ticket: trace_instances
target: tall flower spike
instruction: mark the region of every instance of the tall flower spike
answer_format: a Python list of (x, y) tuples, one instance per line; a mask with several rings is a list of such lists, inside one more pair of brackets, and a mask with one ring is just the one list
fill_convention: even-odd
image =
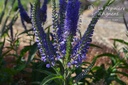
[(63, 54), (65, 54), (66, 48), (66, 44), (68, 36), (71, 36), (69, 35), (74, 36), (76, 35), (77, 26), (79, 17), (79, 12), (80, 4), (79, 0), (69, 0), (67, 4), (66, 11), (66, 17), (64, 27), (63, 33), (63, 37), (62, 46), (61, 44), (62, 48), (61, 46)]
[(65, 13), (66, 9), (66, 0), (59, 0), (59, 11), (57, 14), (56, 8), (56, 4), (54, 0), (53, 1), (53, 24), (54, 32), (53, 30), (54, 34), (54, 45), (56, 49), (57, 53), (56, 51), (57, 59), (59, 59), (63, 57), (63, 55), (61, 53), (61, 46), (60, 48), (61, 43), (60, 42), (62, 41), (62, 37), (64, 26)]
[(21, 19), (22, 19), (28, 23), (31, 23), (31, 18), (30, 18), (25, 10), (22, 5), (20, 0), (18, 0), (18, 6), (20, 13)]
[[(89, 25), (87, 29), (88, 30), (89, 29), (94, 29), (94, 27), (97, 22), (101, 16), (106, 7), (113, 3), (115, 0), (111, 1), (113, 0), (108, 0), (107, 2), (103, 7), (103, 9), (99, 10), (100, 11), (96, 13), (96, 14)], [(95, 58), (88, 68), (84, 70), (75, 78), (75, 82), (77, 83), (78, 82), (83, 78), (84, 78), (84, 77), (91, 69), (94, 65), (96, 61), (96, 60)], [(88, 31), (86, 31), (83, 38), (84, 38), (87, 32)], [(93, 28), (91, 28), (91, 27), (92, 27)], [(87, 46), (87, 45), (86, 44), (86, 46)]]
[(76, 35), (77, 26), (79, 17), (79, 12), (80, 4), (79, 0), (69, 0), (67, 4), (66, 16), (65, 23), (65, 27), (64, 32), (66, 32), (66, 31), (70, 33), (70, 34), (74, 36), (75, 35)]
[(58, 13), (56, 9), (56, 0), (52, 0), (52, 17), (53, 21), (52, 19), (53, 32), (53, 37), (54, 43), (53, 44), (56, 51), (57, 59), (61, 59), (60, 58), (61, 53), (60, 55), (59, 45), (59, 39), (57, 33), (59, 27), (57, 26), (59, 26), (58, 17)]
[(59, 0), (59, 26), (57, 31), (57, 35), (60, 43), (62, 41), (62, 37), (64, 26), (65, 15), (67, 2), (65, 1), (67, 0)]
[(47, 18), (47, 6), (48, 0), (44, 0), (43, 4), (40, 10), (40, 16), (41, 14), (40, 18), (41, 16), (41, 20), (44, 24)]
[(92, 36), (93, 34), (94, 28), (96, 24), (103, 12), (105, 8), (105, 7), (98, 12), (97, 13), (92, 20), (89, 25), (82, 38), (76, 45), (73, 49), (73, 53), (71, 57), (72, 57), (73, 60), (72, 63), (73, 64), (77, 66), (79, 66), (82, 62), (83, 59), (85, 59), (87, 51), (92, 40)]
[(52, 48), (49, 48), (53, 46), (49, 45), (52, 43), (48, 43), (47, 39), (46, 38), (46, 33), (44, 31), (42, 26), (41, 25), (40, 16), (39, 15), (40, 11), (39, 13), (40, 9), (40, 0), (37, 0), (33, 7), (32, 12), (32, 23), (34, 32), (36, 37), (36, 41), (38, 44), (39, 51), (41, 55), (42, 58), (41, 58), (44, 62), (48, 61), (52, 67), (53, 64), (54, 66), (54, 61), (55, 63), (54, 58), (53, 52), (50, 50)]
[(53, 32), (56, 37), (56, 33), (58, 28), (58, 14), (56, 8), (56, 0), (52, 0), (52, 19), (53, 31)]
[(56, 34), (58, 27), (58, 14), (56, 8), (56, 0), (52, 0), (52, 20), (53, 32), (53, 37), (56, 44), (58, 40), (57, 33)]

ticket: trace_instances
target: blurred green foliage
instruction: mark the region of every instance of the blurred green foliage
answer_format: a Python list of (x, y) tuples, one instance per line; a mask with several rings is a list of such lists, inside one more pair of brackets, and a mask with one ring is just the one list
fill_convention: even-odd
[[(27, 6), (29, 6), (29, 3), (33, 3), (35, 1), (33, 0), (22, 0), (21, 2), (25, 9), (27, 10), (28, 9)], [(16, 1), (14, 4), (13, 8), (13, 12), (15, 12), (18, 8), (17, 0)], [(0, 0), (0, 14), (3, 8), (4, 0)], [(12, 1), (13, 0), (8, 0), (8, 5), (6, 11), (8, 11), (8, 9)]]

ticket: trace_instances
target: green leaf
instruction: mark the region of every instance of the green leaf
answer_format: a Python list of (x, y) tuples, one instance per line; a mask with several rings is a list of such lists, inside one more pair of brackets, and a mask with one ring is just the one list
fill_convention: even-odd
[(116, 71), (114, 73), (122, 74), (124, 76), (128, 77), (128, 74), (124, 72)]
[(117, 78), (111, 78), (111, 81), (115, 81), (119, 83), (121, 85), (126, 85), (126, 83), (121, 80)]
[(17, 65), (14, 69), (18, 72), (19, 72), (25, 68), (27, 66), (24, 64), (20, 64), (22, 65)]
[(105, 53), (100, 55), (99, 55), (94, 58), (93, 60), (96, 61), (98, 58), (103, 57), (109, 57), (111, 59), (112, 63), (113, 66), (116, 62), (117, 63), (118, 56), (115, 55), (110, 53)]
[(25, 46), (21, 51), (20, 56), (24, 56), (26, 52), (30, 50), (31, 48), (31, 46)]
[(56, 79), (62, 79), (63, 81), (63, 76), (55, 74), (51, 74), (53, 75), (50, 75), (43, 79), (43, 80), (40, 85), (45, 85), (49, 82)]
[(53, 73), (49, 71), (40, 69), (39, 69), (35, 70), (35, 71), (46, 74), (47, 75), (52, 75)]
[(2, 56), (3, 52), (3, 50), (5, 42), (5, 38), (4, 37), (4, 41), (0, 43), (0, 65), (1, 63), (1, 62), (4, 56)]
[(20, 62), (22, 57), (31, 49), (31, 46), (26, 46), (21, 50), (20, 55), (17, 60), (17, 62)]
[(0, 37), (4, 35), (4, 33), (5, 33), (10, 29), (7, 29), (7, 25), (6, 25), (9, 19), (12, 9), (12, 8), (11, 6), (8, 12), (8, 14), (4, 21), (0, 31), (1, 33)]
[(115, 0), (109, 0), (107, 4), (107, 6), (111, 5)]
[(96, 47), (101, 49), (103, 48), (99, 46), (94, 44), (90, 44), (91, 47)]
[(128, 71), (128, 66), (118, 66), (118, 68), (127, 69)]
[(8, 0), (5, 0), (4, 3), (2, 13), (0, 15), (0, 25), (1, 23), (5, 13), (5, 10), (7, 6)]
[[(26, 46), (23, 50), (22, 48), (21, 54), (17, 61), (17, 66), (15, 68), (17, 71), (21, 71), (22, 70), (30, 63), (34, 56), (37, 50), (37, 46), (36, 43), (31, 46)], [(28, 59), (26, 63), (21, 62), (21, 58), (28, 50), (29, 52), (29, 54)]]
[(128, 42), (125, 41), (121, 39), (110, 39), (113, 40), (116, 42), (122, 43), (123, 44), (128, 45)]
[(60, 68), (60, 72), (63, 76), (64, 72), (64, 66), (62, 62), (61, 61), (57, 61), (57, 64), (60, 64), (56, 66), (59, 68)]
[(18, 12), (20, 11), (16, 12), (16, 15), (15, 13), (11, 20), (8, 26), (8, 27), (10, 30), (11, 39), (13, 40), (13, 33), (14, 35), (13, 30), (13, 26), (16, 21), (18, 18)]
[(27, 59), (26, 65), (27, 65), (31, 62), (35, 55), (38, 48), (37, 45), (37, 43), (34, 43), (31, 47), (30, 51), (29, 52), (28, 61)]
[(33, 31), (33, 29), (28, 29), (30, 30), (25, 30), (18, 35), (20, 35)]
[[(3, 57), (7, 55), (11, 50), (8, 50), (2, 54)], [(0, 53), (1, 53), (1, 52), (0, 51)], [(0, 54), (0, 56), (1, 56), (1, 55)]]

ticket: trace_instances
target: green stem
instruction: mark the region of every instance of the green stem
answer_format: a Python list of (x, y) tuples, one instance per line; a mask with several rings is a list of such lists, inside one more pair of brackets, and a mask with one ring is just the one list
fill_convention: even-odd
[(70, 57), (72, 49), (70, 48), (72, 48), (72, 44), (71, 44), (73, 36), (71, 35), (69, 35), (68, 39), (67, 37), (66, 48), (66, 54), (63, 60), (64, 68), (64, 85), (67, 85), (67, 78), (69, 70), (68, 66), (67, 65), (70, 60), (71, 60)]

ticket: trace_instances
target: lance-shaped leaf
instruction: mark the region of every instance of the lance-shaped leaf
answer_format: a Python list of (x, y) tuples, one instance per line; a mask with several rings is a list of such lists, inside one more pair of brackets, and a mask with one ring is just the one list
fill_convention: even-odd
[(7, 7), (8, 0), (5, 0), (3, 5), (3, 9), (1, 13), (0, 14), (0, 25), (4, 16), (6, 7)]

